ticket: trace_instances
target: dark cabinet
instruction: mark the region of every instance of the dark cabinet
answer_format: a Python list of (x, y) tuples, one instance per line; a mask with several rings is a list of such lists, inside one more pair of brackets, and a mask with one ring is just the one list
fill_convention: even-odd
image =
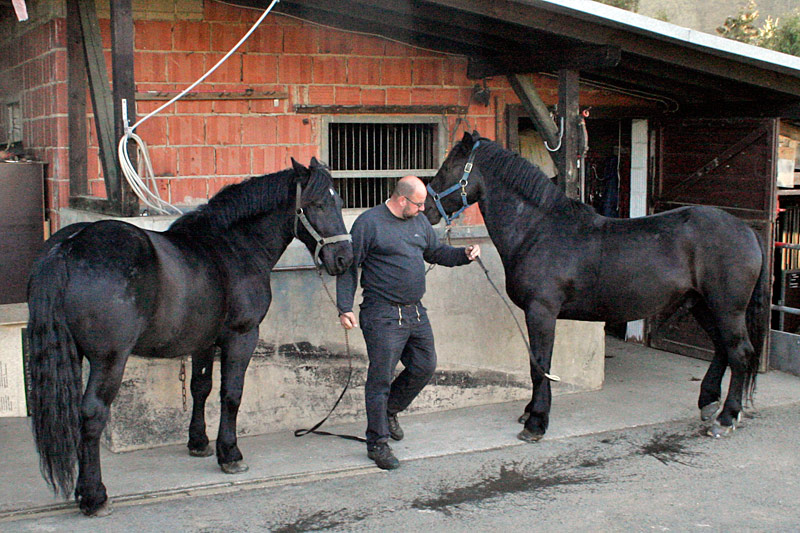
[(0, 162), (0, 304), (26, 302), (26, 285), (31, 266), (42, 248), (44, 236), (44, 207), (43, 202), (44, 164), (27, 162), (21, 163)]

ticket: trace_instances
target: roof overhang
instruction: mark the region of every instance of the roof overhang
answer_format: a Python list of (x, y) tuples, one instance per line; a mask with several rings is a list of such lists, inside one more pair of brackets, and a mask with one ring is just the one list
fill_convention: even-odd
[[(674, 103), (670, 111), (691, 114), (800, 118), (800, 58), (685, 28), (587, 0), (282, 0), (275, 7), (276, 12), (344, 30), (368, 33), (441, 52), (462, 55), (469, 59), (468, 75), (475, 79), (519, 73), (554, 74), (562, 69), (579, 70), (582, 82), (635, 94), (649, 95)], [(235, 4), (267, 8), (267, 0), (237, 0)]]

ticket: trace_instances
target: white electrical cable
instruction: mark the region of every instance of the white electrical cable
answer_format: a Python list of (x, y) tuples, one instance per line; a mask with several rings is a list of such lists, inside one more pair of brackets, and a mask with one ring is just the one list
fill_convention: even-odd
[[(155, 186), (155, 178), (146, 145), (139, 136), (132, 132), (144, 122), (181, 98), (208, 77), (238, 49), (250, 36), (280, 0), (272, 0), (269, 6), (259, 18), (233, 48), (208, 71), (196, 81), (173, 98), (129, 127), (127, 125), (127, 106), (123, 101), (123, 120), (126, 124), (125, 133), (118, 143), (118, 155), (123, 174), (134, 192), (141, 201), (150, 208), (159, 213), (170, 214), (171, 209), (173, 213), (181, 214), (180, 209), (161, 199)], [(134, 141), (142, 155), (148, 175), (155, 191), (151, 191), (135, 169), (128, 155), (127, 147), (128, 141)]]

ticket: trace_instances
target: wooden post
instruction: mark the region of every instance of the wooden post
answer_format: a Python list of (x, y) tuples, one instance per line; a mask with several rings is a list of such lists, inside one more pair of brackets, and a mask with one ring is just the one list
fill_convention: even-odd
[[(537, 131), (550, 148), (556, 148), (559, 142), (558, 135), (558, 129), (552, 119), (546, 106), (539, 96), (535, 87), (526, 76), (518, 74), (512, 74), (507, 76), (508, 80), (523, 106), (526, 111), (533, 122)], [(549, 152), (554, 163), (558, 163), (555, 152)]]
[[(128, 124), (132, 125), (136, 122), (134, 64), (134, 51), (133, 38), (134, 30), (131, 0), (112, 0), (110, 4), (111, 27), (112, 63), (114, 118), (114, 147), (116, 155), (117, 144), (124, 134), (126, 125), (123, 121), (123, 111), (122, 100), (126, 100), (126, 107)], [(120, 171), (118, 199), (120, 212), (125, 216), (134, 216), (138, 214), (138, 200)], [(128, 146), (128, 152), (131, 162), (136, 166), (136, 159), (135, 148)]]
[(83, 40), (77, 0), (67, 0), (67, 16), (66, 20), (67, 34), (68, 86), (69, 175), (70, 185), (70, 196), (82, 196), (88, 194), (87, 145), (86, 103), (87, 80), (83, 47)]
[(559, 186), (563, 189), (569, 198), (580, 199), (579, 178), (576, 164), (579, 150), (579, 125), (578, 121), (579, 109), (579, 72), (574, 70), (560, 70), (558, 74), (559, 84), (559, 101), (558, 105), (559, 117), (564, 119), (564, 129), (559, 150), (556, 159), (558, 174), (557, 178)]

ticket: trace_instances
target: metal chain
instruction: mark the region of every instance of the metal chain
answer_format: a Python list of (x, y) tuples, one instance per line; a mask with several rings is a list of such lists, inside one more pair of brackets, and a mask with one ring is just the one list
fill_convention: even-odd
[(179, 373), (179, 381), (181, 382), (182, 402), (184, 412), (187, 411), (187, 402), (186, 379), (186, 356), (181, 357), (181, 365)]

